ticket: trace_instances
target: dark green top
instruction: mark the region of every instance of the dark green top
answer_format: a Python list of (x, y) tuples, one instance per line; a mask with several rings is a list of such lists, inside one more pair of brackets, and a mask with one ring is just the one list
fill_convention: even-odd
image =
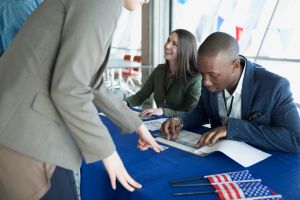
[(199, 73), (191, 77), (187, 76), (186, 82), (182, 78), (176, 80), (174, 76), (170, 77), (167, 76), (168, 68), (166, 64), (162, 64), (157, 66), (151, 74), (141, 90), (136, 93), (136, 94), (126, 98), (125, 101), (131, 106), (139, 106), (154, 93), (154, 99), (157, 107), (163, 108), (163, 114), (166, 116), (173, 116), (181, 114), (181, 113), (191, 111), (197, 104), (200, 96), (201, 90), (201, 77)]

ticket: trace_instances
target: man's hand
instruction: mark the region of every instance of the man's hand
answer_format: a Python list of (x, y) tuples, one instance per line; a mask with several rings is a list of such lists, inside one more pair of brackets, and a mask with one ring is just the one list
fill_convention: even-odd
[(114, 153), (107, 157), (108, 158), (103, 159), (103, 163), (110, 178), (111, 185), (114, 190), (116, 189), (116, 178), (123, 186), (123, 187), (127, 189), (128, 191), (133, 192), (136, 188), (138, 189), (142, 187), (142, 185), (135, 181), (127, 172), (127, 171), (124, 166), (122, 161), (119, 156), (117, 152), (115, 151)]
[(227, 127), (225, 126), (222, 126), (215, 128), (209, 131), (202, 135), (202, 136), (199, 140), (196, 145), (196, 148), (200, 148), (205, 146), (209, 146), (209, 147), (214, 145), (219, 139), (224, 138), (227, 136)]
[(152, 116), (154, 115), (159, 116), (163, 115), (163, 109), (161, 108), (155, 108), (153, 109), (146, 109), (142, 111), (139, 115), (142, 117)]
[(172, 118), (168, 119), (164, 122), (163, 123), (160, 129), (161, 134), (162, 134), (166, 139), (171, 140), (169, 139), (174, 140), (178, 139), (180, 128), (181, 130), (181, 120), (178, 118)]
[(146, 150), (150, 147), (152, 147), (155, 152), (159, 152), (164, 149), (161, 148), (163, 147), (160, 147), (152, 136), (148, 129), (147, 128), (143, 123), (137, 130), (138, 136), (139, 134), (138, 144), (139, 145), (137, 145), (140, 150)]

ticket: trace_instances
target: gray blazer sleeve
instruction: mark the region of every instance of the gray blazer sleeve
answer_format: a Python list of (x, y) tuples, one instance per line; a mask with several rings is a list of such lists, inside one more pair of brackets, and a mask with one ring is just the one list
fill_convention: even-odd
[(128, 107), (125, 103), (121, 102), (123, 101), (115, 95), (110, 92), (105, 86), (106, 85), (102, 84), (99, 89), (95, 90), (94, 95), (95, 93), (95, 98), (94, 100), (95, 104), (99, 107), (101, 111), (107, 115), (112, 121), (120, 127), (122, 132), (125, 133), (131, 133), (137, 130), (137, 129), (142, 123), (142, 122), (137, 116), (137, 114), (130, 109)]
[(123, 103), (120, 98), (107, 89), (107, 88), (103, 83), (102, 73), (106, 66), (109, 59), (110, 49), (110, 47), (100, 69), (97, 73), (93, 86), (95, 98), (94, 97), (94, 102), (102, 112), (106, 114), (112, 121), (120, 127), (122, 132), (125, 133), (129, 133), (135, 131), (140, 126), (142, 122), (135, 112), (128, 108), (128, 106)]
[(51, 96), (55, 105), (79, 147), (83, 156), (87, 162), (91, 162), (105, 158), (113, 153), (115, 147), (107, 129), (100, 121), (98, 115), (97, 110), (93, 102), (95, 97), (91, 85), (91, 81), (99, 69), (103, 61), (112, 38), (113, 33), (123, 4), (120, 0), (86, 1), (78, 1), (72, 4), (69, 0), (65, 0), (65, 19), (61, 37), (61, 42), (53, 73), (51, 89)]

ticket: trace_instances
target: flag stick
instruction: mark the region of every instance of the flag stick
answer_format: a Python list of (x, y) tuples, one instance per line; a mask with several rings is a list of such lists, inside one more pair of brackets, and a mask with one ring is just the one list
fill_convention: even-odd
[(255, 182), (261, 182), (261, 179), (250, 179), (252, 180), (247, 180), (231, 181), (224, 182), (208, 183), (199, 183), (183, 184), (171, 184), (172, 187), (184, 187), (199, 186), (204, 186), (215, 185), (227, 183), (240, 183)]
[(222, 173), (209, 175), (201, 176), (190, 177), (176, 180), (172, 180), (168, 182), (171, 183), (169, 184), (182, 182), (194, 180), (206, 179), (211, 176), (221, 175), (225, 174), (229, 174), (243, 172), (249, 172), (249, 170), (244, 170), (240, 171), (237, 171)]
[[(186, 192), (182, 192), (172, 193), (177, 196), (190, 195), (207, 194), (214, 194), (219, 192), (223, 190), (215, 190), (213, 191), (200, 191)], [(237, 199), (235, 200), (257, 200), (273, 198), (280, 198), (278, 199), (282, 198), (282, 195), (277, 194), (275, 195), (271, 195), (261, 196), (245, 198)]]
[(218, 191), (212, 191), (214, 190), (210, 191), (202, 191), (188, 192), (182, 192), (172, 193), (177, 196), (187, 195), (191, 195), (204, 194), (214, 194)]
[(205, 175), (204, 178), (207, 178), (211, 176), (223, 175), (226, 174), (239, 173), (245, 172), (249, 172), (249, 170), (240, 170), (242, 171), (238, 171), (228, 172), (222, 173), (209, 175)]
[(262, 196), (252, 197), (240, 199), (241, 200), (256, 200), (267, 199), (272, 198), (272, 199), (276, 198), (281, 199), (282, 197), (282, 195), (268, 195), (266, 196)]

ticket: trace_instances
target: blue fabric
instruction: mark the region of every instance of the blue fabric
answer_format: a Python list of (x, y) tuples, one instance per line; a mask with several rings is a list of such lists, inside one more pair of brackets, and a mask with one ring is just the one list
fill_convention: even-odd
[[(116, 191), (112, 191), (109, 178), (101, 161), (90, 164), (82, 163), (81, 174), (81, 200), (97, 200), (101, 199), (110, 200), (153, 200), (184, 199), (186, 200), (203, 199), (207, 200), (218, 199), (217, 194), (196, 195), (177, 197), (173, 196), (173, 192), (207, 190), (213, 190), (212, 186), (197, 187), (171, 188), (167, 181), (194, 176), (202, 176), (212, 174), (242, 170), (246, 169), (223, 154), (218, 152), (213, 153), (205, 157), (197, 156), (171, 147), (163, 152), (158, 154), (150, 150), (142, 152), (136, 148), (137, 138), (137, 134), (129, 135), (120, 135), (117, 127), (110, 120), (105, 117), (101, 117), (103, 122), (108, 128), (112, 136), (117, 148), (126, 168), (132, 177), (143, 184), (143, 188), (132, 193), (128, 192), (118, 183)], [(297, 154), (268, 151), (272, 156), (261, 162), (248, 168), (253, 177), (262, 179), (262, 183), (274, 191), (283, 195), (284, 199), (300, 199), (300, 154)], [(199, 133), (207, 130), (205, 129), (198, 129)]]
[[(293, 101), (292, 95), (289, 88), (289, 84), (288, 80), (273, 73), (267, 71), (258, 65), (244, 59), (247, 61), (242, 90), (241, 102), (242, 106), (242, 119), (228, 118), (227, 139), (231, 139), (246, 142), (252, 145), (271, 150), (275, 150), (287, 152), (300, 152), (300, 120), (296, 105)], [(212, 128), (220, 126), (221, 122), (219, 115), (218, 106), (217, 93), (210, 93), (203, 85), (201, 96), (197, 106), (194, 110), (181, 116), (185, 128), (190, 128), (205, 124), (210, 122)]]
[(41, 4), (41, 0), (1, 0), (0, 5), (0, 57), (8, 46), (9, 46), (16, 34), (26, 21), (29, 15)]

